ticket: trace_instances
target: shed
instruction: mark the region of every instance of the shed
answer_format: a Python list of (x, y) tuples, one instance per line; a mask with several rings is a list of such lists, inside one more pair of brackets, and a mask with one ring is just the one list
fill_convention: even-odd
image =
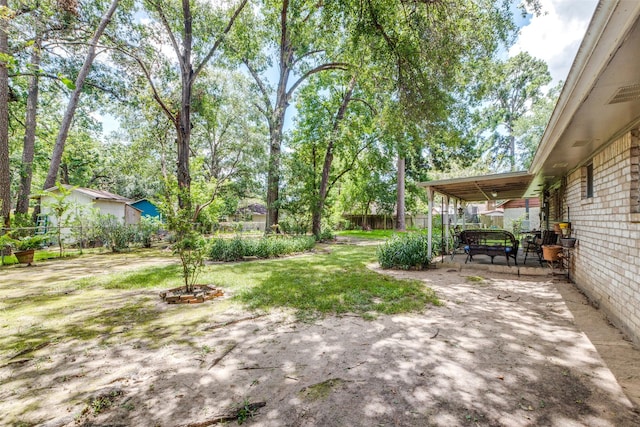
[[(101, 214), (108, 214), (112, 215), (120, 222), (127, 224), (136, 224), (140, 222), (141, 214), (141, 210), (131, 205), (131, 200), (127, 198), (105, 191), (67, 185), (63, 185), (64, 188), (71, 190), (68, 200), (74, 204), (76, 208), (72, 208), (67, 216), (74, 215), (88, 215), (91, 209), (97, 210)], [(52, 216), (50, 205), (54, 202), (54, 198), (46, 193), (55, 193), (59, 192), (58, 187), (52, 187), (44, 191), (46, 192), (42, 195), (36, 198), (40, 198), (42, 207), (42, 214)], [(51, 224), (56, 226), (58, 218), (51, 217)]]
[(132, 202), (130, 205), (140, 210), (142, 216), (148, 216), (152, 218), (156, 218), (162, 220), (162, 215), (159, 210), (157, 206), (152, 202), (145, 198)]

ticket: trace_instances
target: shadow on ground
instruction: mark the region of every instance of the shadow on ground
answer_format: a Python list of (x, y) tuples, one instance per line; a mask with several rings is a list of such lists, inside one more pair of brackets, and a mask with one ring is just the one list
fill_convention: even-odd
[[(587, 337), (575, 325), (572, 316), (550, 278), (515, 278), (482, 272), (483, 277), (468, 281), (468, 272), (434, 270), (423, 272), (397, 272), (392, 274), (421, 280), (436, 291), (445, 304), (411, 315), (380, 316), (371, 322), (354, 315), (330, 316), (311, 322), (299, 322), (282, 310), (258, 317), (251, 312), (234, 312), (223, 319), (213, 313), (209, 320), (185, 326), (183, 340), (155, 346), (153, 336), (164, 332), (158, 326), (144, 330), (150, 336), (121, 337), (109, 330), (110, 340), (55, 342), (35, 352), (33, 359), (0, 368), (0, 424), (16, 423), (54, 425), (201, 425), (257, 401), (267, 404), (256, 413), (245, 413), (247, 426), (361, 426), (384, 425), (411, 426), (628, 426), (640, 424), (640, 418)], [(179, 323), (179, 311), (172, 309), (153, 316), (173, 315)]]

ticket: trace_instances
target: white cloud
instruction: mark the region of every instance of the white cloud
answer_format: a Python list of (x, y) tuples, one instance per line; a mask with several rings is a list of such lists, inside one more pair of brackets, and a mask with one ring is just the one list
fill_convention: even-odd
[(522, 51), (527, 51), (533, 56), (543, 60), (547, 63), (554, 82), (565, 80), (595, 9), (598, 0), (541, 0), (543, 8), (543, 16), (533, 16), (529, 24), (521, 28), (520, 36), (515, 44), (509, 51), (510, 57)]

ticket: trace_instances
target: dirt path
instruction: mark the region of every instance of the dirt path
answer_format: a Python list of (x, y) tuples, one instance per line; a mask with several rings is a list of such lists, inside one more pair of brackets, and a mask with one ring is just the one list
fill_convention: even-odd
[[(423, 272), (384, 272), (391, 275), (422, 280), (436, 291), (444, 304), (413, 315), (382, 316), (369, 322), (355, 316), (329, 317), (310, 323), (297, 322), (286, 313), (278, 312), (255, 318), (255, 313), (232, 313), (236, 322), (223, 327), (221, 319), (212, 317), (209, 322), (190, 327), (179, 342), (157, 348), (144, 339), (103, 344), (97, 341), (79, 347), (77, 342), (56, 342), (36, 352), (37, 357), (25, 363), (0, 368), (0, 425), (15, 422), (6, 415), (20, 413), (19, 421), (49, 426), (110, 425), (206, 426), (230, 413), (247, 417), (245, 425), (263, 426), (639, 426), (640, 416), (580, 326), (587, 325), (573, 316), (566, 303), (597, 314), (570, 285), (543, 278), (514, 278), (485, 272), (433, 270)], [(622, 348), (611, 329), (602, 336), (602, 342), (613, 348)], [(155, 301), (156, 309), (179, 320), (180, 306), (169, 309)], [(114, 268), (131, 268), (131, 261), (111, 262)], [(252, 418), (250, 403), (265, 402)], [(11, 283), (27, 280), (12, 270)], [(638, 388), (626, 387), (626, 391), (636, 399)], [(92, 261), (90, 275), (98, 268)], [(637, 386), (638, 377), (627, 379)]]
[(35, 292), (45, 292), (52, 288), (58, 287), (69, 281), (88, 277), (136, 270), (151, 266), (156, 266), (172, 264), (178, 264), (178, 260), (169, 256), (141, 256), (135, 253), (117, 254), (106, 253), (59, 260), (40, 261), (30, 266), (19, 264), (7, 267), (3, 267), (0, 271), (0, 298), (8, 296), (17, 297)]

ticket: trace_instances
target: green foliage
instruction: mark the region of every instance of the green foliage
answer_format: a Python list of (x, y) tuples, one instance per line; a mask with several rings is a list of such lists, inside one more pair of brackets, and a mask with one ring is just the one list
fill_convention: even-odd
[(32, 229), (35, 225), (30, 216), (31, 215), (18, 213), (13, 216), (11, 223), (12, 225), (12, 235), (18, 238), (22, 236), (26, 236), (32, 233)]
[(119, 390), (115, 390), (100, 395), (90, 399), (88, 407), (93, 414), (99, 414), (112, 406), (117, 398), (123, 393)]
[(176, 242), (173, 246), (173, 253), (180, 257), (182, 268), (182, 274), (187, 291), (192, 290), (198, 278), (204, 263), (204, 255), (206, 251), (206, 241), (202, 235), (194, 231), (190, 231), (183, 234)]
[(94, 218), (92, 237), (103, 242), (105, 246), (110, 247), (113, 252), (120, 252), (129, 248), (129, 245), (134, 242), (136, 235), (136, 230), (134, 226), (125, 224), (118, 221), (114, 215), (108, 214), (107, 215), (99, 214)]
[(244, 239), (239, 236), (237, 236), (232, 239), (213, 239), (209, 247), (209, 256), (212, 260), (219, 261), (236, 261), (241, 260), (245, 257), (271, 258), (276, 256), (306, 251), (312, 249), (315, 244), (315, 239), (309, 236), (295, 237), (264, 237), (260, 239)]
[(135, 228), (135, 232), (134, 241), (138, 243), (147, 248), (151, 247), (152, 240), (153, 236), (158, 234), (162, 225), (162, 223), (159, 219), (148, 216), (143, 216), (140, 221)]
[(498, 168), (509, 165), (511, 171), (517, 170), (518, 162), (518, 153), (524, 150), (528, 153), (523, 158), (528, 161), (531, 156), (531, 147), (523, 146), (526, 142), (521, 141), (522, 136), (516, 133), (516, 126), (519, 120), (531, 115), (532, 106), (546, 97), (542, 88), (552, 80), (546, 63), (533, 57), (525, 51), (505, 61), (498, 61), (487, 69), (488, 82), (487, 105), (477, 112), (478, 134), (485, 133), (483, 145), (480, 149), (486, 152), (494, 166)]
[(518, 241), (521, 237), (522, 231), (522, 225), (525, 219), (525, 215), (524, 214), (519, 217), (515, 219), (512, 220), (511, 224), (512, 228), (512, 232), (515, 237)]
[(428, 242), (426, 233), (407, 233), (405, 234), (396, 234), (389, 240), (377, 248), (377, 255), (379, 264), (384, 268), (399, 268), (407, 270), (411, 268), (427, 268), (433, 256), (428, 253)]
[(23, 251), (33, 249), (37, 249), (41, 248), (46, 239), (46, 236), (40, 235), (36, 235), (30, 236), (23, 237), (14, 241), (14, 245), (15, 249), (19, 251)]
[(55, 190), (42, 192), (40, 196), (50, 196), (53, 200), (43, 204), (50, 209), (55, 217), (57, 222), (56, 227), (56, 234), (61, 258), (63, 255), (63, 245), (62, 232), (61, 232), (63, 224), (67, 221), (66, 215), (69, 209), (73, 206), (73, 202), (69, 198), (74, 188), (66, 186), (57, 181), (56, 185), (57, 193)]
[(256, 411), (252, 408), (250, 403), (248, 399), (246, 399), (238, 406), (237, 411), (237, 421), (240, 426), (246, 421), (254, 416)]
[(295, 206), (292, 204), (287, 204), (285, 208), (288, 214), (284, 219), (279, 222), (280, 229), (283, 233), (293, 235), (303, 235), (307, 233), (309, 229), (309, 220), (306, 208), (304, 208), (300, 205)]
[(330, 241), (335, 240), (335, 234), (333, 229), (328, 226), (323, 226), (320, 235), (318, 239), (320, 241)]

